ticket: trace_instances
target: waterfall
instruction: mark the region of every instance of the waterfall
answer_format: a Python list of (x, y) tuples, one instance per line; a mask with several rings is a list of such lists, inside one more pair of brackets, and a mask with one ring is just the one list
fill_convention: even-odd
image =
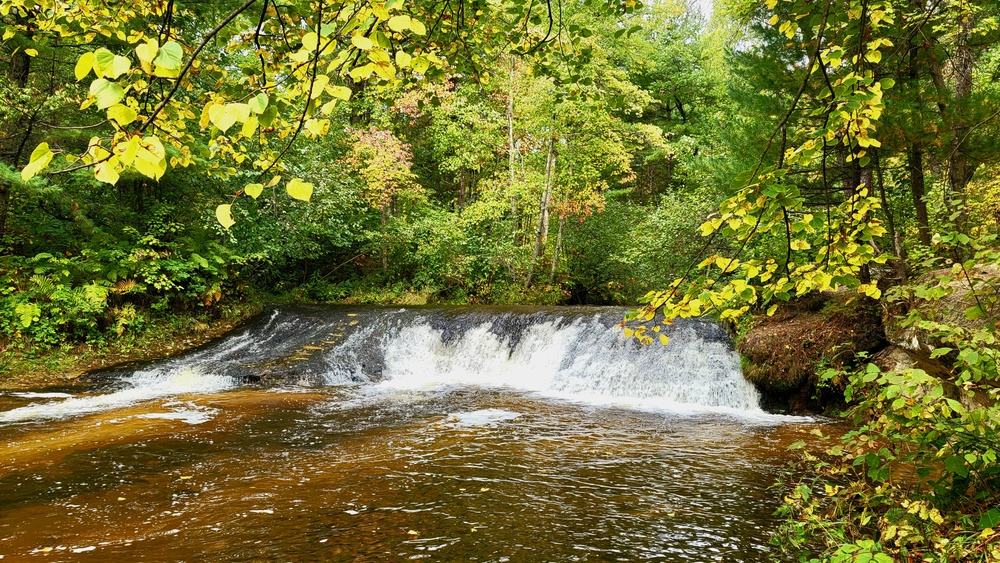
[(729, 335), (715, 323), (699, 320), (679, 320), (664, 329), (671, 343), (645, 346), (624, 337), (618, 325), (625, 311), (621, 308), (537, 307), (417, 307), (285, 306), (272, 308), (216, 342), (184, 355), (139, 367), (120, 368), (94, 374), (90, 378), (107, 392), (37, 403), (0, 413), (0, 422), (59, 417), (114, 408), (139, 401), (189, 393), (212, 393), (246, 384), (324, 386), (356, 385), (377, 390), (428, 390), (464, 386), (501, 387), (596, 404), (618, 404), (685, 410), (714, 409), (760, 413), (758, 392), (741, 375), (739, 359)]

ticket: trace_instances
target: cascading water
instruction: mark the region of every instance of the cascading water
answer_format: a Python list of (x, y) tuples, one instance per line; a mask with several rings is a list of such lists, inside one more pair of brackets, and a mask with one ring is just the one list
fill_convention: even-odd
[(453, 385), (502, 386), (592, 403), (610, 403), (677, 410), (723, 410), (759, 414), (758, 392), (741, 376), (738, 357), (726, 332), (713, 322), (682, 319), (667, 328), (671, 344), (644, 346), (625, 338), (617, 326), (624, 310), (604, 308), (500, 308), (432, 307), (417, 308), (275, 307), (225, 338), (184, 356), (132, 370), (114, 370), (93, 376), (94, 380), (110, 382), (110, 393), (39, 403), (0, 413), (0, 422), (54, 418), (106, 410), (146, 400), (187, 393), (211, 393), (248, 383), (287, 383), (307, 386), (373, 384), (382, 389), (423, 389)]

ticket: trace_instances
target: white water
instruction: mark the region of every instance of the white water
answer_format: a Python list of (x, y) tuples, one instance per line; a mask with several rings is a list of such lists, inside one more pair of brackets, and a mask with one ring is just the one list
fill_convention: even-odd
[[(290, 382), (316, 380), (329, 385), (358, 385), (377, 394), (411, 394), (463, 386), (503, 387), (595, 405), (609, 405), (680, 412), (724, 412), (753, 417), (763, 415), (756, 390), (741, 375), (738, 355), (720, 331), (706, 324), (690, 323), (670, 327), (670, 345), (637, 346), (598, 312), (577, 311), (498, 312), (496, 316), (401, 310), (390, 311), (377, 309), (344, 315), (337, 310), (317, 309), (303, 313), (275, 311), (260, 324), (228, 337), (211, 347), (121, 376), (119, 390), (103, 393), (20, 393), (11, 395), (38, 401), (0, 413), (0, 423), (58, 419), (124, 408), (133, 404), (182, 395), (212, 394), (239, 386), (238, 374), (258, 373), (260, 362), (271, 362), (269, 369), (286, 370)], [(177, 419), (195, 423), (205, 420), (206, 413), (173, 410), (148, 416)], [(280, 362), (313, 349), (307, 362)], [(337, 344), (325, 339), (344, 334)]]
[(233, 387), (233, 381), (230, 377), (199, 373), (193, 366), (167, 375), (157, 371), (139, 373), (129, 379), (130, 386), (121, 390), (104, 394), (73, 396), (57, 401), (51, 401), (31, 404), (0, 413), (0, 423), (58, 419), (124, 408), (137, 403), (176, 395), (191, 394), (207, 394), (214, 393)]
[(387, 338), (384, 347), (384, 380), (379, 386), (388, 389), (430, 389), (454, 385), (503, 386), (592, 404), (630, 406), (684, 411), (719, 410), (761, 414), (758, 392), (741, 376), (738, 354), (725, 342), (709, 341), (699, 338), (692, 326), (673, 331), (669, 346), (634, 347), (624, 337), (618, 327), (605, 327), (597, 318), (580, 318), (569, 324), (546, 321), (529, 326), (514, 343), (511, 337), (495, 334), (487, 322), (470, 328), (458, 337), (445, 338), (442, 331), (425, 322), (407, 326)]

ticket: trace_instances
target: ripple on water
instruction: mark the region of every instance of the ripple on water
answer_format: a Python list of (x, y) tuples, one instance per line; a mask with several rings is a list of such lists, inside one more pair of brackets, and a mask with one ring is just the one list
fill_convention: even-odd
[[(817, 441), (809, 433), (816, 421), (764, 422), (715, 414), (673, 415), (661, 412), (568, 403), (507, 390), (466, 388), (432, 392), (371, 393), (357, 389), (333, 389), (307, 393), (236, 392), (135, 405), (119, 416), (118, 433), (98, 431), (87, 417), (53, 422), (45, 431), (65, 442), (75, 435), (88, 439), (69, 454), (20, 471), (0, 460), (0, 531), (0, 554), (10, 557), (48, 548), (94, 549), (71, 554), (80, 560), (134, 559), (193, 560), (207, 556), (226, 561), (251, 561), (295, 555), (303, 559), (371, 561), (414, 558), (473, 561), (592, 561), (648, 559), (672, 561), (780, 561), (767, 545), (778, 494), (768, 489), (788, 459), (785, 447), (795, 440)], [(14, 450), (46, 435), (0, 427), (0, 440)]]

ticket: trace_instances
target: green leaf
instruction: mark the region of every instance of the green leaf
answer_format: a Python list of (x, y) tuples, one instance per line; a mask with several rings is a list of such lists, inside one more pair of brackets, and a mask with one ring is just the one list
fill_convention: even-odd
[(216, 219), (224, 229), (228, 230), (235, 222), (231, 213), (231, 204), (221, 204), (217, 206), (216, 213)]
[(259, 114), (263, 114), (267, 107), (269, 102), (268, 96), (262, 92), (248, 101), (248, 105), (253, 112)]
[(105, 48), (99, 48), (94, 53), (94, 62), (93, 67), (95, 72), (100, 79), (107, 75), (111, 71), (114, 64), (114, 59), (115, 55), (109, 50)]
[(964, 458), (957, 456), (952, 456), (945, 459), (944, 464), (947, 471), (963, 478), (968, 476), (969, 471), (966, 466)]
[(263, 184), (257, 183), (246, 184), (244, 191), (245, 193), (250, 196), (254, 199), (257, 199), (261, 194), (264, 188)]
[(114, 105), (121, 101), (124, 96), (124, 90), (118, 85), (103, 78), (98, 78), (92, 82), (89, 90), (91, 95), (96, 99), (98, 109), (105, 109)]
[(310, 183), (304, 182), (297, 178), (294, 178), (286, 184), (286, 191), (292, 198), (304, 201), (309, 201), (313, 192), (313, 185)]
[(183, 50), (180, 44), (173, 41), (169, 41), (160, 47), (153, 62), (156, 68), (154, 73), (158, 76), (171, 78), (179, 75), (181, 64), (183, 57)]
[(980, 529), (993, 528), (997, 527), (1000, 522), (1000, 509), (996, 508), (992, 508), (981, 516), (979, 523)]
[(36, 175), (50, 163), (54, 155), (51, 151), (47, 142), (41, 142), (34, 150), (31, 155), (28, 163), (21, 172), (21, 177), (23, 181), (27, 181)]

